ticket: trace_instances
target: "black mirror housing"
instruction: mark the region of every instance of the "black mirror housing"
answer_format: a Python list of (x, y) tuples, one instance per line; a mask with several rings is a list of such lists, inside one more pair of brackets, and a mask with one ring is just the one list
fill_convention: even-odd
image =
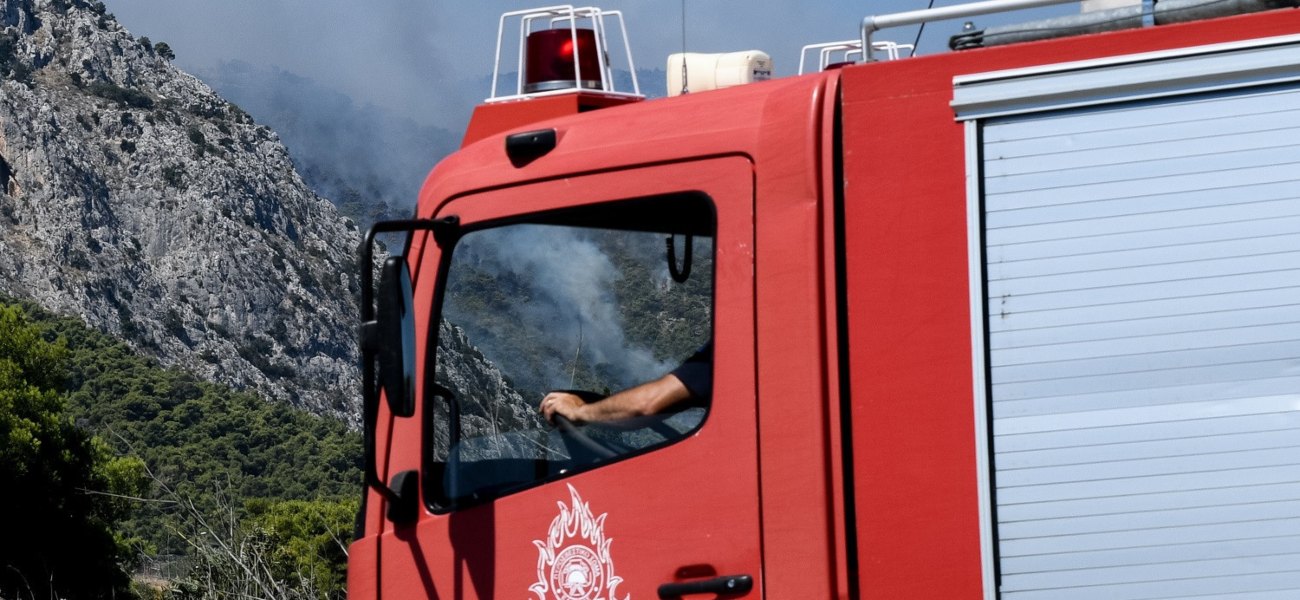
[(410, 275), (403, 257), (395, 256), (386, 259), (381, 270), (378, 293), (375, 332), (379, 383), (383, 390), (391, 413), (398, 417), (411, 417), (415, 411), (414, 385), (415, 377), (415, 334), (412, 285)]

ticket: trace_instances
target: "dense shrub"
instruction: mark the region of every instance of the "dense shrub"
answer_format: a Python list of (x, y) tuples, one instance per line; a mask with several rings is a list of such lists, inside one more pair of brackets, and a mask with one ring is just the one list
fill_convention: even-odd
[(147, 94), (140, 91), (122, 87), (110, 82), (95, 82), (86, 87), (86, 90), (95, 95), (118, 103), (119, 105), (145, 109), (152, 109), (155, 101)]
[(116, 458), (108, 447), (75, 425), (66, 408), (66, 399), (62, 392), (69, 379), (70, 352), (62, 339), (52, 339), (29, 321), (18, 306), (0, 305), (0, 491), (0, 512), (9, 516), (5, 530), (6, 542), (0, 548), (0, 596), (16, 598), (103, 598), (130, 593), (128, 573), (134, 538), (115, 529), (131, 508), (125, 497), (140, 495), (145, 490), (144, 465), (136, 458)]

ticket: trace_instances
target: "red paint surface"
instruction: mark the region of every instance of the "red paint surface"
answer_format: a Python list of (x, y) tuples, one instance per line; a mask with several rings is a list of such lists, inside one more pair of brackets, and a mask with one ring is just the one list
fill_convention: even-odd
[(606, 95), (588, 92), (575, 92), (568, 94), (545, 96), (531, 99), (483, 104), (476, 107), (462, 142), (462, 148), (487, 137), (512, 130), (519, 129), (540, 121), (641, 101), (640, 98)]

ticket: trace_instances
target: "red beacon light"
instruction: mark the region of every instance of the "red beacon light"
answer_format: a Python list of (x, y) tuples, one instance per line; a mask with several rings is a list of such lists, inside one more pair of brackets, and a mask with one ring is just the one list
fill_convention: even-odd
[(578, 28), (572, 31), (568, 28), (533, 31), (526, 38), (526, 55), (523, 92), (530, 93), (577, 88), (596, 90), (601, 90), (603, 81), (602, 69), (600, 64), (595, 31), (587, 28)]
[[(565, 5), (508, 12), (502, 15), (499, 25), (491, 96), (485, 101), (489, 103), (574, 93), (593, 93), (598, 95), (642, 99), (621, 11), (606, 11), (593, 7), (576, 7)], [(519, 20), (518, 57), (514, 94), (498, 93), (502, 69), (502, 54), (507, 21)], [(614, 83), (614, 70), (609, 61), (608, 37), (609, 29), (607, 21), (617, 21), (617, 31), (620, 35), (633, 90), (617, 90)]]

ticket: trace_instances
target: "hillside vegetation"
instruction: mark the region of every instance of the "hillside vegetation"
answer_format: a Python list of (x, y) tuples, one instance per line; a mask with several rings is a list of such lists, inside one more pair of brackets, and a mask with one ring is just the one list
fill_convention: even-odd
[[(14, 549), (21, 554), (43, 553), (47, 572), (0, 576), (1, 597), (44, 597), (45, 591), (22, 581), (55, 581), (50, 595), (71, 598), (122, 597), (121, 579), (57, 565), (91, 560), (66, 551), (70, 544), (126, 571), (150, 565), (171, 581), (165, 586), (174, 597), (216, 597), (221, 588), (252, 583), (220, 580), (224, 545), (241, 551), (232, 553), (246, 561), (261, 561), (282, 588), (276, 597), (340, 597), (344, 590), (345, 543), (349, 538), (360, 485), (361, 440), (342, 423), (203, 381), (181, 370), (161, 368), (155, 360), (137, 355), (127, 346), (72, 319), (0, 298), (0, 356), (0, 462), (21, 469), (0, 470), (0, 489), (22, 491), (5, 494), (8, 504), (28, 502), (33, 506), (12, 506), (8, 514), (31, 515), (19, 520), (47, 531), (58, 519), (84, 513), (90, 525), (66, 524), (58, 527), (92, 527), (93, 534), (75, 533)], [(47, 540), (51, 536), (34, 534), (13, 539)], [(43, 448), (55, 458), (34, 455), (31, 448)], [(223, 565), (236, 574), (240, 565)]]

